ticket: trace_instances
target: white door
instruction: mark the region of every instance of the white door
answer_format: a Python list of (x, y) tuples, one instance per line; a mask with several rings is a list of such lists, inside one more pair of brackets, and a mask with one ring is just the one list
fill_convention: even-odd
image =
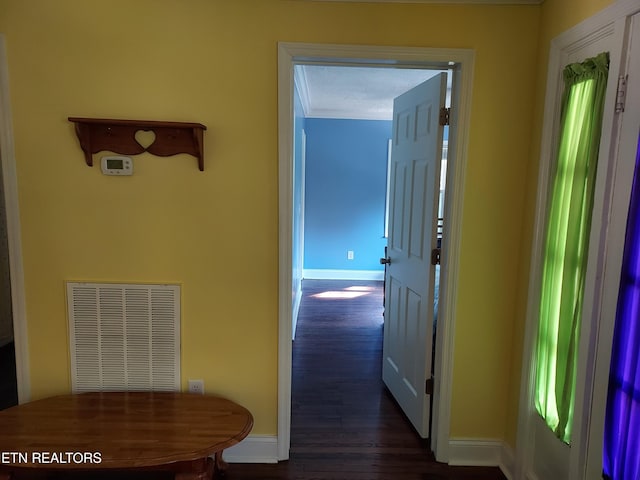
[(435, 267), (431, 265), (431, 250), (436, 247), (437, 203), (439, 195), (440, 167), (442, 152), (443, 129), (439, 121), (439, 113), (445, 102), (447, 74), (442, 73), (394, 99), (391, 169), (390, 226), (387, 255), (383, 358), (383, 380), (422, 438), (429, 437), (430, 398), (425, 391), (426, 380), (431, 377), (434, 283)]

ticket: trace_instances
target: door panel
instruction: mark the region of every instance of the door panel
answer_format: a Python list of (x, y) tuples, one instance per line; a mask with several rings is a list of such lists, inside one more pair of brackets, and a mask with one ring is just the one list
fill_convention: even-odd
[(424, 228), (412, 228), (415, 226), (421, 226), (427, 210), (428, 206), (427, 192), (428, 188), (427, 182), (433, 181), (433, 175), (429, 175), (428, 165), (414, 162), (412, 177), (413, 181), (412, 186), (412, 204), (410, 210), (410, 221), (409, 228), (410, 234), (409, 251), (409, 255), (418, 261), (423, 260), (424, 256), (425, 237), (428, 242), (429, 238), (425, 236)]
[(393, 144), (391, 162), (390, 237), (388, 243), (387, 255), (391, 262), (386, 269), (385, 330), (383, 350), (383, 380), (420, 435), (425, 439), (429, 434), (429, 396), (425, 394), (425, 382), (431, 373), (434, 278), (435, 270), (430, 264), (430, 250), (436, 247), (437, 203), (439, 192), (440, 167), (443, 129), (439, 124), (439, 112), (445, 101), (446, 87), (446, 73), (441, 73), (394, 100)]

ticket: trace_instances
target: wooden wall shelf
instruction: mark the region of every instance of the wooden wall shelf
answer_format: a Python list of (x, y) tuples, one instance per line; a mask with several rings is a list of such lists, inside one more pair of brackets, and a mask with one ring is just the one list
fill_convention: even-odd
[[(93, 154), (102, 151), (108, 151), (123, 155), (136, 155), (146, 151), (157, 156), (170, 156), (182, 153), (190, 154), (197, 158), (199, 170), (204, 171), (203, 140), (203, 133), (207, 126), (197, 123), (102, 119), (70, 117), (67, 119), (75, 124), (75, 130), (85, 156), (85, 160), (88, 166), (93, 166)], [(156, 138), (148, 145), (144, 146), (136, 138), (136, 134), (141, 131), (146, 132), (152, 131)]]

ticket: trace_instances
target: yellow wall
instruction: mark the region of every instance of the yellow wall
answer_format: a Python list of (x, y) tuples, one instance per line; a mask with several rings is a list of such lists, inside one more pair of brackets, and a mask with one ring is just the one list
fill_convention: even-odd
[(519, 403), (521, 370), (525, 321), (527, 306), (527, 296), (529, 284), (529, 271), (533, 232), (539, 163), (541, 134), (543, 122), (543, 112), (547, 85), (546, 80), (550, 46), (552, 39), (613, 3), (613, 0), (545, 0), (541, 9), (539, 52), (537, 64), (537, 86), (535, 92), (535, 102), (530, 161), (526, 175), (529, 180), (525, 205), (520, 265), (521, 269), (517, 311), (513, 341), (513, 365), (506, 440), (514, 448), (517, 432), (517, 416)]
[[(529, 163), (541, 8), (537, 6), (435, 6), (411, 4), (390, 5), (279, 0), (112, 0), (104, 3), (81, 0), (0, 0), (0, 30), (7, 39), (23, 242), (32, 389), (33, 399), (70, 390), (64, 281), (178, 282), (183, 286), (182, 378), (204, 378), (207, 390), (222, 393), (244, 404), (254, 413), (256, 434), (275, 434), (277, 401), (278, 197), (277, 164), (277, 41), (467, 48), (476, 49), (468, 165), (464, 195), (464, 217), (456, 327), (451, 437), (506, 438), (510, 393), (520, 374), (511, 375), (512, 343), (518, 296), (520, 245)], [(193, 157), (158, 158), (145, 154), (135, 158), (135, 176), (128, 178), (107, 177), (85, 165), (68, 116), (148, 119), (202, 122), (205, 126), (206, 171), (198, 172)]]

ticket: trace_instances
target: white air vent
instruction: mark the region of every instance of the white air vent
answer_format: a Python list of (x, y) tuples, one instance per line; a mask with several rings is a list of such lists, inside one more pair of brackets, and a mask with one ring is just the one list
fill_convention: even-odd
[(178, 391), (180, 386), (180, 286), (174, 285), (67, 283), (67, 295), (69, 311), (69, 321), (72, 387), (74, 392), (95, 391)]

